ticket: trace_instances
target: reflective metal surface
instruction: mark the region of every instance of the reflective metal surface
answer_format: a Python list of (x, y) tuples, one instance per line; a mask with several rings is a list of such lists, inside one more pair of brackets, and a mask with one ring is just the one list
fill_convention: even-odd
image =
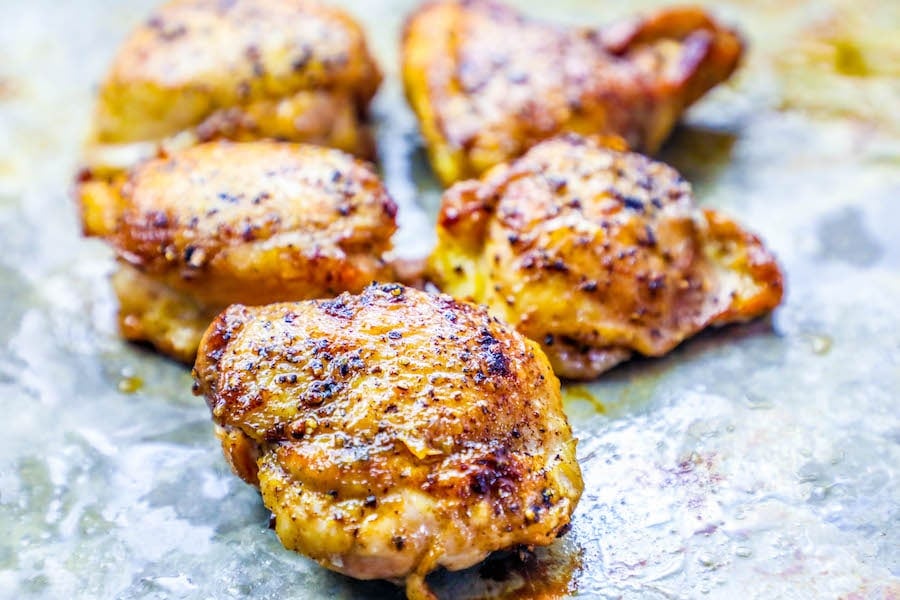
[[(900, 598), (900, 116), (900, 3), (875, 1), (733, 1), (715, 5), (717, 13), (743, 27), (751, 42), (749, 61), (734, 84), (719, 90), (694, 110), (662, 154), (694, 184), (699, 201), (734, 215), (761, 234), (782, 260), (788, 279), (788, 301), (771, 320), (703, 334), (664, 359), (634, 361), (591, 385), (568, 388), (567, 409), (576, 430), (587, 486), (570, 534), (532, 559), (503, 555), (462, 573), (434, 575), (435, 590), (444, 598), (640, 597)], [(155, 3), (106, 0), (0, 0), (0, 425), (0, 598), (401, 597), (390, 583), (350, 581), (283, 549), (271, 531), (258, 494), (227, 472), (202, 400), (193, 397), (185, 368), (117, 340), (108, 276), (112, 256), (99, 242), (82, 240), (68, 191), (88, 121), (93, 91), (118, 43)], [(398, 29), (413, 0), (345, 1), (366, 24), (390, 80), (376, 103), (382, 165), (389, 187), (401, 205), (400, 253), (412, 257), (428, 251), (439, 192), (428, 170), (396, 79)], [(518, 3), (535, 15), (583, 24), (600, 22), (653, 3), (529, 2)]]

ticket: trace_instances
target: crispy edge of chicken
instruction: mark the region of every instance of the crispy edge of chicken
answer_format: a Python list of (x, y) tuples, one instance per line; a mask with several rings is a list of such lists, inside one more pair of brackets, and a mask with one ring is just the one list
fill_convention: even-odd
[(584, 487), (572, 433), (562, 407), (559, 382), (539, 347), (478, 307), (395, 284), (373, 284), (357, 297), (346, 293), (334, 299), (278, 304), (255, 308), (234, 305), (221, 314), (205, 334), (194, 370), (195, 393), (206, 396), (228, 462), (240, 477), (261, 489), (263, 501), (276, 517), (275, 532), (287, 548), (306, 554), (327, 568), (361, 579), (405, 579), (408, 598), (432, 598), (424, 577), (435, 568), (464, 569), (484, 559), (490, 552), (523, 544), (548, 545), (565, 531)]
[(193, 364), (203, 334), (221, 310), (222, 306), (204, 306), (188, 295), (152, 278), (129, 265), (120, 263), (110, 278), (111, 284), (119, 303), (118, 314), (119, 331), (124, 339), (138, 343), (148, 343), (160, 352), (185, 364)]
[(635, 148), (653, 153), (663, 144), (682, 113), (709, 90), (730, 77), (739, 64), (744, 44), (737, 33), (717, 23), (702, 8), (689, 6), (665, 8), (599, 29), (565, 28), (532, 20), (514, 9), (494, 0), (440, 0), (426, 3), (408, 18), (403, 37), (402, 70), (407, 98), (416, 113), (434, 172), (445, 185), (481, 175), (493, 166), (518, 157), (536, 143), (562, 133), (619, 135)]
[(92, 144), (121, 144), (161, 140), (192, 129), (200, 142), (220, 136), (238, 139), (270, 137), (332, 146), (369, 158), (373, 150), (372, 139), (363, 122), (366, 110), (381, 81), (381, 73), (368, 48), (362, 27), (345, 11), (313, 0), (172, 0), (160, 6), (152, 16), (134, 30), (121, 47), (99, 91), (91, 140)]
[(162, 351), (182, 360), (192, 361), (200, 337), (213, 317), (230, 303), (254, 304), (332, 296), (347, 290), (357, 292), (373, 281), (391, 277), (394, 270), (385, 258), (395, 229), (396, 206), (371, 167), (340, 151), (316, 146), (271, 142), (210, 142), (138, 165), (127, 177), (86, 182), (81, 207), (86, 235), (101, 237), (113, 247), (121, 264), (112, 281), (121, 304), (120, 328), (127, 339), (149, 341)]
[(776, 261), (759, 238), (717, 211), (696, 208), (689, 184), (672, 168), (643, 156), (607, 148), (593, 140), (571, 135), (543, 142), (513, 163), (496, 167), (480, 180), (460, 183), (445, 192), (437, 226), (438, 244), (428, 261), (427, 276), (447, 293), (487, 305), (490, 310), (542, 345), (559, 377), (590, 380), (636, 353), (659, 357), (706, 327), (749, 320), (771, 312), (781, 303), (784, 289), (783, 276)]

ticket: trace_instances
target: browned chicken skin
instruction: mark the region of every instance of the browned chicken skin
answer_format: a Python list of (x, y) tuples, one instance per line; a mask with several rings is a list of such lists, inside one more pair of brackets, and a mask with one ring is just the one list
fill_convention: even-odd
[(100, 89), (87, 158), (89, 168), (99, 172), (130, 166), (136, 156), (153, 154), (157, 144), (174, 147), (221, 138), (243, 141), (268, 138), (334, 147), (370, 159), (375, 149), (364, 117), (381, 80), (381, 74), (369, 51), (361, 27), (346, 12), (313, 0), (171, 0), (163, 5), (130, 35), (119, 51)]
[(540, 143), (511, 165), (494, 168), (482, 180), (459, 183), (444, 194), (438, 225), (438, 245), (429, 261), (429, 276), (447, 293), (488, 305), (490, 310), (542, 345), (559, 376), (577, 379), (592, 378), (636, 353), (658, 357), (707, 326), (751, 319), (773, 310), (782, 300), (783, 277), (775, 260), (758, 238), (713, 210), (700, 211), (694, 204), (689, 184), (672, 168), (641, 155), (610, 149), (593, 140), (571, 135)]
[(122, 304), (122, 331), (130, 339), (146, 340), (182, 360), (192, 361), (200, 338), (213, 316), (231, 303), (255, 304), (333, 296), (344, 291), (359, 291), (374, 280), (391, 277), (391, 270), (381, 256), (390, 249), (397, 208), (370, 167), (339, 151), (319, 147), (272, 142), (210, 142), (138, 165), (127, 178), (90, 182), (81, 201), (86, 234), (104, 237), (114, 248), (123, 266), (113, 282)]
[(693, 7), (669, 8), (600, 29), (568, 29), (530, 20), (515, 10), (492, 0), (441, 0), (425, 4), (407, 22), (403, 47), (403, 73), (407, 96), (417, 114), (435, 172), (445, 184), (478, 176), (493, 166), (515, 158), (540, 141), (561, 133), (620, 135), (632, 147), (645, 152), (655, 152), (669, 134), (682, 112), (711, 88), (731, 76), (742, 54), (742, 43), (737, 34), (713, 21), (702, 9)]
[(276, 533), (286, 547), (308, 555), (326, 567), (357, 578), (406, 580), (409, 598), (432, 598), (423, 577), (434, 568), (463, 569), (485, 558), (488, 553), (518, 545), (549, 545), (565, 528), (584, 488), (571, 431), (562, 409), (559, 383), (540, 348), (480, 308), (395, 284), (370, 285), (360, 296), (345, 294), (333, 299), (255, 307), (233, 306), (218, 317), (204, 337), (194, 371), (196, 393), (206, 395), (228, 461), (244, 480), (260, 487), (264, 503), (276, 516)]

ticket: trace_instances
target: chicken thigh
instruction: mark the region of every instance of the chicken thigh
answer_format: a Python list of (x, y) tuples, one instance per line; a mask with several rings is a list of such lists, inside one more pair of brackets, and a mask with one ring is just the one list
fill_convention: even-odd
[(417, 115), (434, 170), (446, 185), (466, 178), (477, 177), (491, 167), (521, 155), (539, 141), (564, 133), (619, 135), (632, 147), (645, 152), (655, 152), (671, 131), (682, 112), (714, 86), (731, 76), (744, 50), (737, 34), (712, 20), (701, 8), (669, 8), (600, 29), (565, 28), (530, 20), (517, 11), (494, 0), (442, 0), (427, 3), (410, 18), (406, 26), (403, 45), (403, 74), (407, 96)]
[(360, 295), (259, 307), (231, 306), (217, 318), (204, 336), (194, 371), (196, 393), (205, 395), (227, 458), (237, 475), (260, 488), (265, 505), (275, 514), (275, 532), (287, 548), (306, 554), (327, 568), (361, 579), (405, 580), (410, 599), (432, 598), (423, 577), (437, 567), (459, 570), (483, 560), (490, 552), (519, 545), (547, 545), (565, 531), (583, 488), (572, 432), (562, 409), (560, 385), (540, 347), (478, 307), (395, 284), (373, 284)]
[(275, 142), (234, 143), (221, 141), (198, 145), (140, 165), (124, 178), (83, 182), (82, 211), (86, 234), (104, 237), (114, 248), (122, 266), (113, 283), (121, 302), (120, 327), (127, 338), (152, 342), (156, 347), (185, 361), (192, 361), (201, 335), (215, 315), (231, 303), (257, 304), (333, 296), (345, 291), (360, 291), (372, 281), (391, 277), (391, 270), (382, 255), (390, 249), (395, 226), (396, 206), (371, 168), (338, 150)]
[(268, 138), (330, 146), (370, 159), (375, 148), (365, 121), (367, 108), (381, 81), (381, 74), (369, 51), (361, 27), (345, 12), (313, 0), (172, 0), (163, 5), (125, 40), (100, 88), (87, 157), (88, 167), (98, 172), (130, 166), (136, 156), (154, 155), (159, 144), (178, 147), (219, 138), (241, 141)]
[(438, 245), (429, 260), (428, 275), (447, 293), (487, 305), (491, 311), (543, 346), (558, 376), (576, 379), (591, 379), (637, 352), (649, 356), (661, 356), (704, 327), (751, 319), (773, 310), (782, 301), (783, 277), (775, 260), (757, 237), (715, 211), (696, 208), (689, 185), (674, 169), (641, 155), (612, 149), (595, 141), (572, 134), (541, 143), (510, 165), (498, 166), (479, 181), (462, 182), (444, 194), (438, 225)]

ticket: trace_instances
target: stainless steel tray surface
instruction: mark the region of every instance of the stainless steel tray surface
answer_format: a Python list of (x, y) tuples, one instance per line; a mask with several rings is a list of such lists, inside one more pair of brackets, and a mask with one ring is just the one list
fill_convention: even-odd
[[(900, 3), (874, 0), (753, 2), (734, 0), (711, 7), (748, 34), (749, 60), (734, 82), (716, 91), (690, 113), (662, 154), (693, 183), (700, 202), (733, 215), (761, 234), (786, 269), (788, 300), (772, 319), (705, 333), (662, 360), (636, 360), (589, 385), (566, 386), (566, 407), (575, 428), (587, 486), (570, 534), (534, 557), (501, 556), (461, 573), (437, 573), (432, 579), (441, 598), (697, 598), (900, 598), (900, 94)], [(152, 0), (0, 1), (0, 598), (401, 598), (399, 589), (384, 582), (353, 582), (281, 548), (257, 493), (228, 472), (202, 399), (192, 397), (187, 369), (117, 339), (114, 302), (107, 281), (113, 259), (103, 244), (82, 239), (69, 189), (87, 128), (93, 93), (118, 43), (153, 8)], [(363, 21), (389, 78), (375, 106), (382, 171), (400, 207), (399, 253), (412, 257), (428, 252), (440, 192), (424, 160), (414, 121), (404, 103), (397, 78), (397, 42), (403, 17), (416, 3), (411, 0), (345, 1)], [(519, 1), (533, 15), (580, 24), (601, 23), (655, 2)]]

